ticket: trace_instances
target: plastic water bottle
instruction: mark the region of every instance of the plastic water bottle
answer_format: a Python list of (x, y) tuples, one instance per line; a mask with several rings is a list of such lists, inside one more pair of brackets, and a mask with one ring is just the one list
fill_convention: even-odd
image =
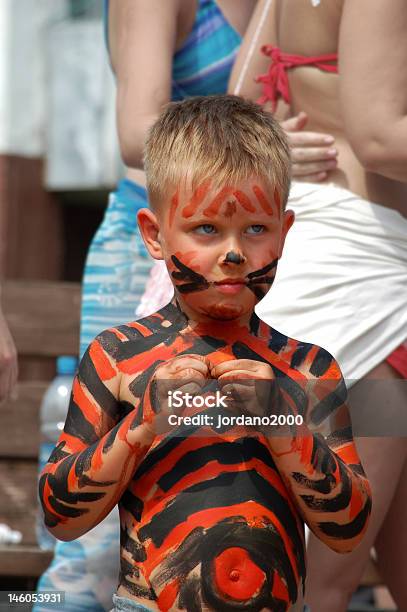
[(0, 545), (9, 544), (19, 544), (22, 540), (22, 533), (19, 531), (11, 529), (8, 525), (4, 523), (0, 523)]
[[(40, 413), (40, 438), (39, 461), (39, 475), (46, 464), (64, 427), (68, 409), (73, 380), (77, 366), (77, 358), (70, 356), (62, 356), (57, 358), (57, 375), (51, 383), (45, 393), (41, 404)], [(40, 505), (37, 518), (36, 529), (37, 542), (40, 548), (44, 550), (52, 550), (55, 545), (56, 539), (49, 533), (44, 524), (44, 516)]]

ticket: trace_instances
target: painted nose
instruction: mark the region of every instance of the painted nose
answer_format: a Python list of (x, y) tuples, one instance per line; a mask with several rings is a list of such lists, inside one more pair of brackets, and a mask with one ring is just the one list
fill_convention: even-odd
[(224, 255), (222, 263), (231, 264), (241, 264), (245, 262), (246, 258), (243, 254), (238, 251), (232, 250), (230, 250)]

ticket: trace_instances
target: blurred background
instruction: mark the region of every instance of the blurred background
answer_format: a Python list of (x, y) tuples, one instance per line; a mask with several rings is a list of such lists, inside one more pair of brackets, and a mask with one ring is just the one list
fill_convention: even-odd
[[(106, 199), (108, 188), (115, 184), (121, 171), (116, 138), (113, 77), (108, 64), (102, 28), (102, 2), (98, 0), (0, 0), (0, 273), (2, 278), (80, 280), (86, 249), (99, 222)], [(37, 248), (46, 235), (46, 248)]]

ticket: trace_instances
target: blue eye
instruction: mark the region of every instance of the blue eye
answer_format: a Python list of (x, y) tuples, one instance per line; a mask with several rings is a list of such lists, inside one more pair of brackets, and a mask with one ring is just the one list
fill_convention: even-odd
[(199, 234), (206, 234), (206, 235), (215, 233), (216, 232), (216, 228), (211, 224), (203, 224), (194, 229), (195, 232)]
[[(259, 234), (263, 232), (265, 230), (265, 226), (263, 225), (252, 225), (247, 229), (247, 233)], [(251, 230), (253, 231), (250, 231)]]

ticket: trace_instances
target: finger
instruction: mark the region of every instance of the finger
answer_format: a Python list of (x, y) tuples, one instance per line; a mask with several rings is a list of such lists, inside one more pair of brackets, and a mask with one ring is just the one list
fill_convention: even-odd
[(193, 396), (200, 394), (201, 388), (198, 384), (192, 383), (188, 383), (178, 387), (177, 391), (181, 393), (175, 398), (172, 399), (171, 406), (167, 404), (167, 408), (168, 412), (173, 413), (178, 415), (182, 414), (185, 408), (184, 400), (186, 395)]
[(291, 153), (292, 161), (301, 163), (308, 162), (312, 162), (325, 161), (333, 159), (337, 159), (338, 152), (335, 148), (325, 147), (296, 147), (291, 149)]
[(256, 398), (255, 392), (255, 388), (252, 386), (247, 386), (237, 383), (231, 384), (229, 383), (222, 388), (222, 393), (228, 396), (231, 400), (241, 402), (249, 402)]
[(312, 174), (305, 176), (297, 176), (295, 177), (298, 183), (299, 182), (312, 182), (310, 183), (321, 182), (323, 181), (327, 178), (328, 174), (327, 172), (319, 172), (321, 173)]
[(333, 136), (316, 132), (312, 132), (306, 131), (299, 132), (295, 131), (296, 132), (288, 132), (287, 135), (289, 143), (291, 147), (300, 146), (310, 146), (317, 147), (331, 145), (336, 141)]
[(223, 381), (236, 381), (251, 380), (255, 379), (253, 371), (241, 370), (234, 370), (229, 372), (226, 372), (218, 377), (218, 382), (220, 386)]
[(233, 360), (229, 360), (218, 364), (211, 369), (211, 375), (215, 378), (217, 378), (226, 372), (238, 369), (249, 369), (247, 370), (255, 371), (261, 362), (256, 361), (248, 359), (235, 359)]
[(201, 387), (208, 382), (208, 378), (198, 371), (193, 368), (188, 367), (182, 370), (176, 372), (171, 375), (168, 380), (174, 382), (184, 384), (188, 382), (195, 383), (199, 384)]
[(249, 390), (253, 390), (255, 387), (255, 381), (249, 378), (235, 379), (226, 377), (218, 380), (219, 384), (219, 388), (225, 393), (230, 390), (235, 389), (241, 388), (242, 390), (246, 389)]
[(207, 378), (202, 376), (199, 372), (191, 369), (187, 369), (173, 374), (170, 378), (156, 380), (157, 388), (160, 400), (165, 400), (168, 396), (170, 391), (174, 392), (174, 391), (178, 390), (188, 384), (193, 385), (200, 390), (207, 383)]
[(288, 132), (291, 131), (301, 130), (306, 124), (308, 120), (308, 115), (302, 111), (295, 116), (281, 122), (281, 125), (284, 130)]
[(188, 393), (192, 395), (195, 395), (200, 393), (202, 389), (202, 385), (201, 385), (196, 382), (190, 382), (186, 384), (183, 384), (185, 385), (179, 387), (178, 390), (182, 392), (183, 394), (187, 394)]
[(309, 163), (294, 163), (292, 167), (292, 173), (294, 177), (303, 177), (312, 174), (316, 174), (322, 172), (327, 172), (336, 169), (338, 163), (334, 160), (330, 160), (328, 161), (324, 161)]
[(201, 373), (204, 376), (206, 376), (209, 370), (207, 360), (201, 356), (197, 355), (189, 355), (185, 356), (182, 356), (175, 358), (168, 363), (169, 370), (173, 373), (189, 368)]
[(168, 380), (178, 378), (183, 376), (192, 376), (196, 378), (207, 378), (209, 371), (208, 366), (197, 360), (185, 358), (178, 361), (172, 360), (158, 367), (154, 374), (154, 380)]

